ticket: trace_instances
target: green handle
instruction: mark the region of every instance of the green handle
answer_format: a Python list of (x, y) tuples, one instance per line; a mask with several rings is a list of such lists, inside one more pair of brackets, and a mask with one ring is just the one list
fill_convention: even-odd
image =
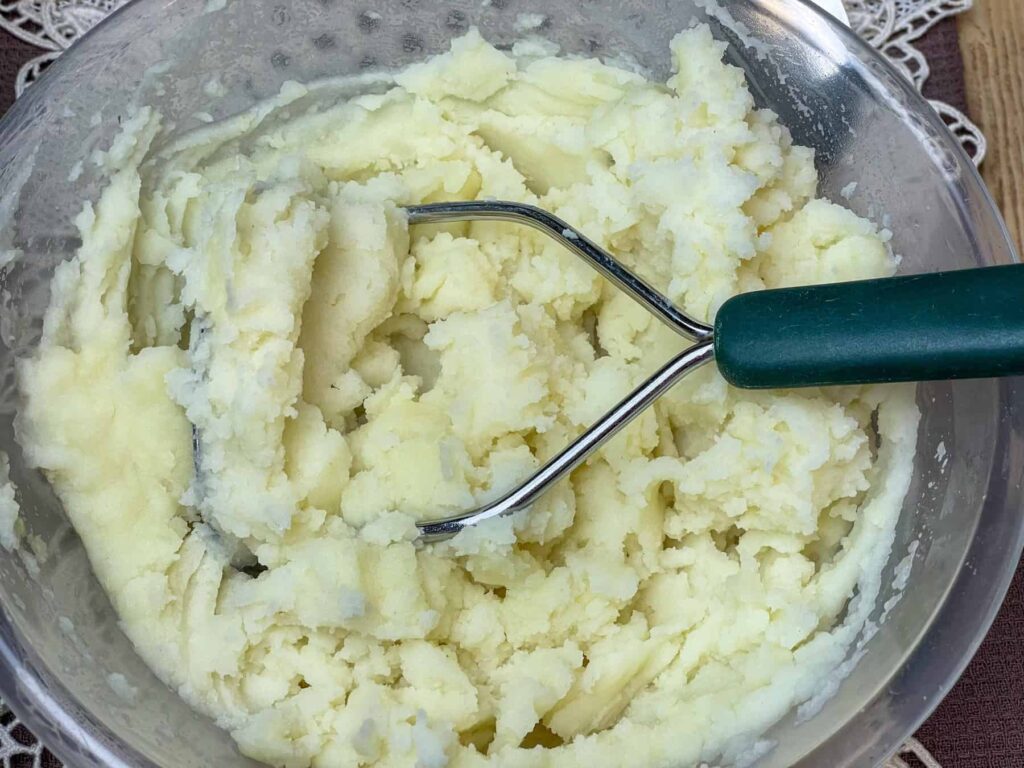
[(1024, 263), (1007, 266), (746, 293), (729, 299), (719, 310), (715, 324), (715, 355), (720, 372), (733, 385), (745, 388), (777, 388), (1024, 375)]

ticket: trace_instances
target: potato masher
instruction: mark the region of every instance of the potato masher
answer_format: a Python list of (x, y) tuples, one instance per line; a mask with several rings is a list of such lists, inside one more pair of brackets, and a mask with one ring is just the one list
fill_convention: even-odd
[(751, 292), (732, 297), (720, 307), (713, 326), (697, 321), (569, 224), (543, 209), (511, 201), (471, 201), (427, 204), (407, 207), (409, 225), (476, 220), (497, 220), (527, 224), (560, 242), (680, 335), (695, 343), (663, 366), (531, 476), (492, 502), (446, 518), (417, 523), (422, 540), (441, 540), (488, 519), (524, 510), (687, 374), (714, 359), (727, 382), (739, 388), (783, 388), (1024, 375), (1024, 264)]

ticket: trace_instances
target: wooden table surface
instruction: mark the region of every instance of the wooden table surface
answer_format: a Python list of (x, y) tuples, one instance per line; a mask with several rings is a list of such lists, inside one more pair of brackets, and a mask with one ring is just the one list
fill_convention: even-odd
[(969, 112), (985, 134), (989, 142), (988, 155), (982, 167), (982, 173), (1001, 210), (1019, 250), (1024, 242), (1024, 0), (975, 0), (973, 8), (959, 17), (960, 41), (963, 53)]

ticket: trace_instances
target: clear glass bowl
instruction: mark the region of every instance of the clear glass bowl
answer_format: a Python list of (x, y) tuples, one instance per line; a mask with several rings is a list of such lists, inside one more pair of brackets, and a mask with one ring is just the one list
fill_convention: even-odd
[[(701, 9), (719, 4), (681, 0), (239, 0), (207, 0), (136, 0), (66, 53), (0, 122), (0, 264), (0, 351), (0, 448), (9, 452), (28, 531), (46, 542), (47, 551), (0, 558), (0, 693), (59, 756), (75, 766), (254, 765), (237, 753), (228, 735), (192, 711), (137, 659), (44, 477), (26, 468), (12, 433), (17, 404), (12, 371), (13, 358), (29, 352), (38, 337), (52, 267), (72, 254), (79, 240), (72, 221), (85, 199), (95, 199), (101, 182), (86, 169), (72, 182), (72, 172), (93, 148), (105, 146), (133, 104), (154, 104), (166, 115), (168, 137), (198, 125), (197, 111), (223, 118), (277, 92), (282, 82), (398, 67), (442, 50), (472, 24), (498, 44), (516, 40), (519, 13), (544, 14), (542, 32), (569, 53), (630, 58), (661, 78), (667, 73), (669, 38), (696, 19), (711, 21), (715, 34), (730, 43), (728, 58), (746, 70), (756, 99), (777, 111), (800, 143), (816, 148), (822, 193), (838, 200), (842, 190), (856, 181), (850, 206), (890, 227), (904, 273), (997, 264), (1016, 258), (1003, 225), (975, 170), (924, 101), (877, 55), (825, 15), (794, 0), (736, 0), (722, 3), (733, 22), (725, 27)], [(929, 714), (966, 665), (994, 617), (1021, 552), (1024, 529), (1024, 381), (929, 383), (919, 388), (923, 418), (916, 471), (883, 584), (893, 583), (893, 570), (917, 542), (906, 592), (862, 648), (863, 656), (832, 699), (809, 720), (794, 713), (766, 736), (776, 745), (760, 762), (767, 766), (868, 766), (884, 758)], [(119, 672), (139, 694), (122, 699), (108, 677)], [(224, 93), (202, 87), (217, 73)], [(881, 596), (875, 618), (895, 591), (888, 587)]]

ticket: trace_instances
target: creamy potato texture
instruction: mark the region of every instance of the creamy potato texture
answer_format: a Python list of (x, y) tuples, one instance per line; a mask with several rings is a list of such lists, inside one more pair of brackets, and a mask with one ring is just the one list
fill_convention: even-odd
[(911, 389), (874, 387), (784, 392), (734, 391), (710, 365), (684, 381), (600, 453), (519, 518), (498, 520), (441, 545), (418, 543), (414, 521), (479, 505), (528, 475), (679, 349), (682, 341), (555, 243), (526, 228), (496, 222), (410, 228), (400, 206), (428, 201), (498, 198), (536, 203), (574, 224), (697, 316), (709, 319), (728, 296), (751, 289), (888, 275), (895, 269), (882, 232), (845, 209), (817, 199), (812, 151), (795, 146), (772, 113), (755, 109), (741, 71), (720, 62), (723, 49), (704, 27), (680, 33), (671, 47), (675, 72), (665, 85), (593, 60), (545, 57), (522, 46), (503, 54), (472, 33), (373, 93), (344, 98), (344, 85), (287, 86), (275, 101), (166, 145), (157, 145), (159, 115), (141, 109), (102, 158), (110, 185), (81, 215), (82, 250), (58, 270), (39, 354), (21, 367), (21, 436), (31, 460), (49, 473), (139, 654), (190, 703), (218, 720), (250, 756), (283, 766), (662, 766), (748, 759), (765, 728), (818, 691), (854, 642), (873, 603), (910, 473), (917, 418)]

